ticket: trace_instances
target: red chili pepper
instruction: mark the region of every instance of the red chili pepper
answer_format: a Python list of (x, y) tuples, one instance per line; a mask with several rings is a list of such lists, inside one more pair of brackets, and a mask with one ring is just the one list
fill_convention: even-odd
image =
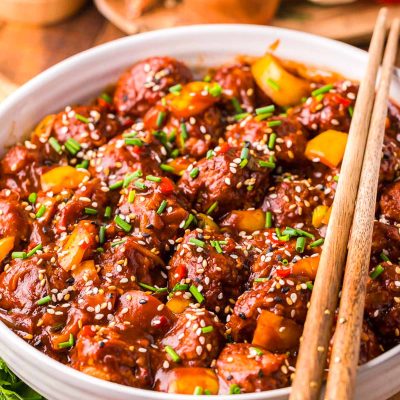
[(165, 177), (163, 177), (160, 183), (160, 189), (163, 194), (168, 194), (173, 193), (173, 192), (175, 188), (173, 183), (169, 178)]
[(290, 275), (291, 271), (291, 269), (289, 268), (285, 269), (277, 269), (276, 272), (277, 276), (279, 276), (281, 278), (285, 278)]
[(219, 149), (218, 153), (223, 154), (229, 151), (230, 149), (230, 145), (227, 143), (223, 143), (220, 147), (220, 151)]
[(345, 107), (347, 107), (351, 105), (351, 101), (350, 100), (345, 98), (340, 95), (336, 94), (334, 97), (334, 101), (335, 101), (341, 104)]
[(102, 98), (98, 98), (97, 101), (98, 101), (98, 105), (103, 108), (110, 108), (110, 103), (109, 103), (105, 100)]
[(187, 277), (187, 269), (185, 265), (182, 264), (178, 266), (175, 271), (174, 278), (175, 278), (179, 281)]
[(134, 153), (139, 155), (140, 154), (143, 152), (143, 148), (140, 146), (133, 146), (132, 150)]

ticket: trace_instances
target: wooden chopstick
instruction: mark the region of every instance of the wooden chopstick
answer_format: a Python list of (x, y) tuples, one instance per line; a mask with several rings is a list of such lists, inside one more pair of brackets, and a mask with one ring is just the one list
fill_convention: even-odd
[(364, 158), (349, 244), (337, 326), (335, 332), (327, 385), (325, 400), (347, 400), (353, 397), (358, 360), (366, 291), (366, 284), (368, 275), (371, 245), (381, 159), (380, 155), (382, 150), (386, 119), (390, 85), (398, 46), (400, 19), (395, 19), (392, 23), (384, 57), (380, 81), (374, 105)]
[(319, 398), (326, 361), (328, 344), (330, 339), (333, 319), (338, 299), (339, 286), (341, 282), (346, 257), (348, 240), (350, 232), (368, 131), (375, 92), (375, 87), (377, 72), (381, 61), (386, 30), (387, 9), (381, 9), (378, 16), (370, 46), (368, 63), (365, 76), (360, 85), (353, 116), (337, 189), (323, 249), (309, 307), (302, 337), (290, 399), (295, 400), (310, 400)]

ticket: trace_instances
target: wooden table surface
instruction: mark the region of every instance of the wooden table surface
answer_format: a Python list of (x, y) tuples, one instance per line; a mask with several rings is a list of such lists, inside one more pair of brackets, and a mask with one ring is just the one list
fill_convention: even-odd
[[(42, 28), (0, 21), (0, 80), (6, 80), (7, 84), (0, 85), (0, 99), (3, 91), (8, 91), (24, 83), (45, 69), (70, 56), (100, 44), (125, 36), (125, 34), (106, 20), (95, 8), (92, 4), (88, 4), (75, 16), (57, 25)], [(400, 394), (395, 396), (390, 400), (400, 400)], [(366, 43), (359, 43), (359, 47), (365, 47)], [(400, 65), (400, 58), (398, 58), (398, 65)]]

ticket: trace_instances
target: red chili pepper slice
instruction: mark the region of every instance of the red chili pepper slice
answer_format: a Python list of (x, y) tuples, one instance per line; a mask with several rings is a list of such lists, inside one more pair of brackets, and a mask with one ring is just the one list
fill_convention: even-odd
[(291, 271), (290, 267), (285, 269), (277, 269), (276, 272), (277, 276), (279, 276), (281, 278), (285, 278), (290, 275)]
[(168, 178), (167, 177), (163, 177), (160, 183), (160, 189), (163, 194), (169, 194), (173, 192), (175, 187), (174, 186), (173, 182)]
[(175, 278), (179, 281), (187, 277), (187, 269), (185, 265), (180, 265), (176, 268), (175, 272), (174, 277)]

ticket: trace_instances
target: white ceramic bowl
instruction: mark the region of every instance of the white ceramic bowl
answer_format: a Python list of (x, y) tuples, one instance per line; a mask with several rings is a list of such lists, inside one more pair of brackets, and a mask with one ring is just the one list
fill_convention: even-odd
[[(0, 135), (4, 146), (12, 144), (22, 137), (46, 114), (60, 110), (67, 104), (83, 101), (99, 93), (106, 85), (115, 81), (119, 73), (134, 62), (153, 55), (169, 55), (182, 60), (192, 66), (205, 66), (216, 65), (233, 58), (239, 54), (260, 55), (266, 50), (268, 45), (277, 39), (282, 40), (277, 52), (281, 56), (327, 68), (354, 79), (362, 78), (367, 59), (365, 52), (345, 44), (303, 33), (275, 28), (244, 25), (202, 25), (157, 31), (121, 39), (84, 52), (61, 63), (38, 76), (19, 89), (0, 105)], [(137, 389), (96, 379), (65, 366), (51, 359), (29, 345), (9, 330), (4, 324), (0, 323), (0, 355), (22, 379), (50, 400), (190, 400), (194, 400), (192, 396), (168, 394)], [(367, 400), (384, 399), (400, 390), (400, 345), (359, 368), (357, 384), (357, 399)], [(230, 396), (219, 396), (218, 399), (247, 400), (286, 399), (289, 392), (288, 388), (268, 392)], [(399, 82), (395, 81), (393, 96), (398, 99)]]

